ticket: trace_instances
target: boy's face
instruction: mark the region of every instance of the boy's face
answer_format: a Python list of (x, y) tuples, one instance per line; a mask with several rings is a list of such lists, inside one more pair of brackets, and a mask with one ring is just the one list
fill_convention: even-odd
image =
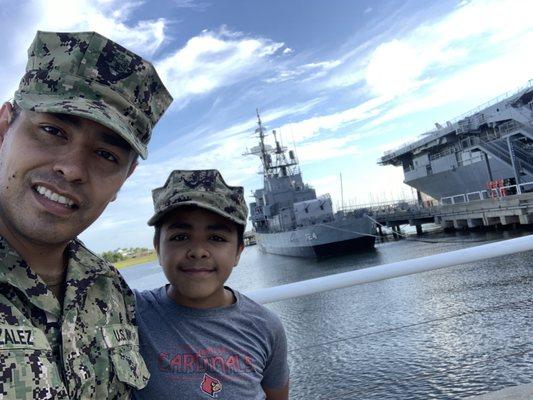
[(178, 209), (164, 218), (158, 243), (154, 243), (160, 262), (165, 274), (171, 285), (169, 295), (179, 304), (186, 306), (200, 308), (208, 308), (219, 307), (225, 304), (225, 293), (223, 285), (229, 276), (233, 268), (238, 262), (243, 246), (238, 244), (237, 227), (235, 223), (215, 213), (199, 208), (193, 209)]

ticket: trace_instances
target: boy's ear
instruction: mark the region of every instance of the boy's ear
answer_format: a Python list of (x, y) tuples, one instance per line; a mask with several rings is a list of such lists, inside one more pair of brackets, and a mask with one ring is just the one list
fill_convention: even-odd
[(234, 266), (238, 266), (237, 265), (240, 259), (240, 257), (245, 246), (241, 243), (238, 247), (237, 250), (237, 254), (235, 260), (235, 262)]
[(132, 175), (138, 165), (138, 161), (133, 161), (128, 172), (127, 177), (128, 178)]
[(155, 250), (159, 258), (159, 240), (156, 241), (154, 236), (153, 245)]

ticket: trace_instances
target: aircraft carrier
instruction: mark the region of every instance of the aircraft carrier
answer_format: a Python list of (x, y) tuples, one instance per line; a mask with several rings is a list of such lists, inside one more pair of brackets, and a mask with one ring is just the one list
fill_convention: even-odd
[(443, 204), (451, 204), (461, 198), (463, 202), (508, 194), (516, 194), (533, 190), (533, 115), (533, 79), (526, 86), (511, 94), (505, 94), (453, 120), (442, 124), (436, 123), (436, 129), (425, 133), (417, 140), (394, 150), (386, 152), (379, 160), (377, 164), (401, 166), (404, 172), (404, 183), (418, 190), (420, 201), (422, 192)]

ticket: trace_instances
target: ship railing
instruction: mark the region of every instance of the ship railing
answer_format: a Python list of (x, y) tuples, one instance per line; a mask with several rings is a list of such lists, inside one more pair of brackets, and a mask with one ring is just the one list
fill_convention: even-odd
[(454, 153), (457, 152), (456, 148), (453, 146), (449, 148), (438, 153), (432, 154), (429, 155), (429, 160), (432, 161), (436, 160), (443, 157)]
[(342, 288), (398, 277), (484, 260), (527, 251), (533, 251), (533, 235), (526, 236), (444, 253), (366, 268), (277, 286), (249, 291), (244, 294), (263, 304), (275, 302)]
[(459, 161), (457, 161), (458, 166), (464, 166), (472, 164), (478, 162), (482, 161), (486, 158), (485, 157), (483, 153), (480, 154), (469, 157), (471, 158), (466, 158)]
[(345, 204), (342, 206), (337, 205), (336, 209), (341, 212), (348, 212), (360, 210), (364, 210), (370, 213), (378, 213), (383, 212), (388, 213), (393, 210), (409, 210), (415, 208), (428, 208), (419, 204), (417, 200), (393, 200), (395, 201), (376, 202), (360, 204)]
[(472, 201), (482, 200), (490, 198), (501, 197), (505, 197), (514, 194), (527, 192), (533, 190), (533, 181), (528, 182), (512, 185), (508, 185), (490, 189), (472, 192), (464, 194), (459, 194), (443, 197), (439, 201), (439, 205), (451, 205), (471, 202)]

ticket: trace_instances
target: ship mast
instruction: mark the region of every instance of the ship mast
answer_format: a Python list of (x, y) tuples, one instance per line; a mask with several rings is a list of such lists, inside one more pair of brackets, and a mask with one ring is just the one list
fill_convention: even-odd
[[(255, 131), (259, 138), (259, 145), (244, 153), (244, 155), (255, 155), (260, 157), (263, 169), (262, 173), (264, 177), (278, 177), (291, 176), (299, 173), (298, 162), (293, 151), (289, 151), (289, 158), (286, 157), (287, 148), (281, 145), (278, 140), (276, 131), (274, 129), (273, 134), (275, 141), (275, 149), (265, 143), (266, 133), (258, 111), (256, 108), (257, 120), (258, 126)], [(275, 160), (273, 160), (271, 154), (275, 154)]]
[(256, 111), (258, 122), (258, 127), (255, 132), (259, 134), (260, 142), (259, 147), (260, 153), (259, 155), (263, 166), (264, 174), (271, 169), (271, 160), (268, 154), (264, 141), (265, 135), (264, 130), (258, 109)]

